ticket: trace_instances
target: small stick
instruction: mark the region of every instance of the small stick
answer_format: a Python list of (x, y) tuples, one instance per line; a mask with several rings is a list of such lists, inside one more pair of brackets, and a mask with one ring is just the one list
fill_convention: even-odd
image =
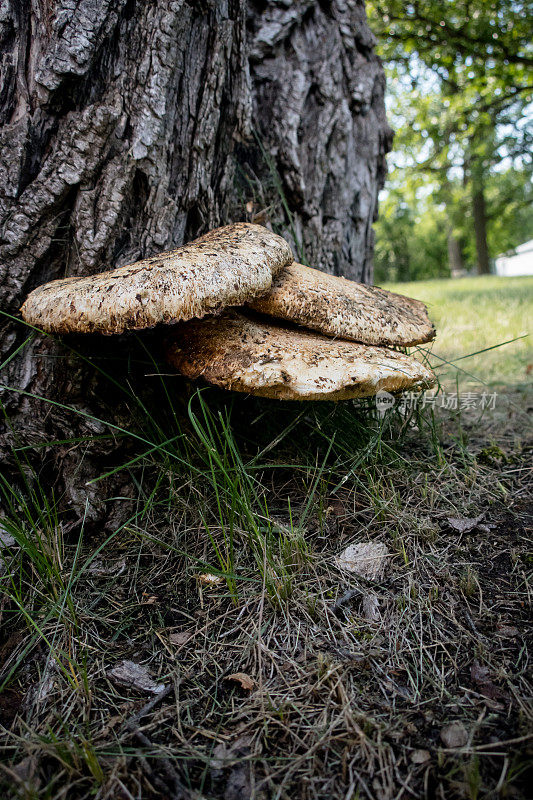
[[(165, 756), (160, 756), (158, 760), (166, 776), (174, 789), (174, 792), (171, 796), (170, 800), (190, 800), (191, 795), (183, 784), (177, 772), (172, 765), (169, 759)], [(132, 731), (132, 735), (144, 746), (153, 750), (156, 746), (142, 732), (138, 731)]]
[(146, 715), (160, 702), (174, 690), (174, 684), (170, 684), (166, 688), (159, 693), (147, 703), (135, 714), (130, 717), (123, 725), (124, 728), (131, 731), (139, 722)]
[[(174, 684), (170, 684), (166, 688), (144, 705), (140, 710), (124, 723), (123, 729), (128, 732), (144, 746), (154, 751), (155, 746), (147, 736), (139, 730), (137, 726), (144, 716), (150, 712), (166, 697), (175, 689)], [(190, 795), (186, 788), (182, 783), (178, 774), (167, 757), (163, 756), (158, 758), (160, 764), (164, 772), (174, 789), (174, 792), (171, 796), (172, 800), (188, 800)], [(152, 772), (150, 765), (149, 770)]]

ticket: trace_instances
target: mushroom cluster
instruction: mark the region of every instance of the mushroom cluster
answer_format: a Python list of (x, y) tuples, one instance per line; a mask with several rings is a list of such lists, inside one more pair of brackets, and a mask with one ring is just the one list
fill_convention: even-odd
[(327, 274), (295, 262), (286, 240), (258, 225), (239, 223), (216, 229), (186, 245), (130, 265), (91, 276), (66, 278), (41, 285), (30, 294), (21, 309), (24, 320), (50, 333), (89, 333), (114, 334), (152, 327), (161, 323), (173, 326), (164, 344), (169, 363), (188, 378), (200, 378), (224, 388), (277, 399), (335, 400), (368, 397), (377, 393), (429, 388), (436, 382), (433, 373), (417, 359), (390, 348), (412, 346), (430, 341), (436, 335), (424, 305), (417, 300)]

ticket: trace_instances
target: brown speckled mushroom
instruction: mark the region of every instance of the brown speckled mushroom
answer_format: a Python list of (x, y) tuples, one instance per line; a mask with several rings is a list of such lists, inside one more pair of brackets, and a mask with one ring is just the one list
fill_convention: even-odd
[(357, 283), (340, 277), (336, 277), (297, 263), (290, 263), (277, 274), (268, 293), (249, 302), (251, 308), (270, 316), (293, 322), (327, 335), (374, 345), (397, 346), (410, 346), (430, 341), (435, 335), (435, 330), (427, 315), (427, 309), (422, 302), (378, 288)]
[(24, 320), (49, 332), (64, 334), (72, 332), (112, 334), (152, 327), (160, 323), (170, 323), (202, 317), (227, 306), (241, 305), (270, 288), (273, 275), (292, 260), (291, 248), (281, 237), (258, 225), (239, 223), (217, 229), (181, 247), (117, 269), (86, 277), (72, 277), (53, 281), (37, 288), (28, 296), (21, 310)]
[(228, 311), (220, 316), (184, 323), (176, 327), (166, 345), (167, 361), (184, 375), (193, 379), (201, 378), (223, 388), (265, 397), (288, 400), (339, 400), (372, 396), (381, 390), (393, 392), (409, 389), (415, 390), (429, 388), (436, 382), (433, 373), (416, 359), (395, 351), (341, 340), (333, 340), (312, 332), (283, 326), (253, 315)]

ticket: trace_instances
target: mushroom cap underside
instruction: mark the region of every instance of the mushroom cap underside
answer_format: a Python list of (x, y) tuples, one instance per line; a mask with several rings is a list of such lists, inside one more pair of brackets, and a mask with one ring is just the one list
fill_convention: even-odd
[(227, 312), (220, 316), (191, 321), (177, 326), (166, 343), (166, 359), (182, 374), (193, 379), (201, 378), (223, 388), (265, 397), (289, 400), (336, 400), (369, 397), (382, 390), (394, 392), (429, 388), (435, 384), (435, 377), (429, 369), (415, 358), (393, 350), (326, 338), (315, 333), (285, 326), (248, 314)]

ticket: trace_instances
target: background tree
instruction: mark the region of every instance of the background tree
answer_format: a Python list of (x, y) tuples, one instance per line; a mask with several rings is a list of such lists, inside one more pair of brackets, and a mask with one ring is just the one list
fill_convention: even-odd
[[(391, 80), (390, 107), (393, 125), (400, 133), (395, 143), (395, 182), (412, 182), (414, 172), (439, 205), (447, 208), (448, 250), (456, 268), (460, 266), (459, 247), (473, 234), (475, 240), (477, 269), (479, 273), (489, 272), (491, 219), (506, 215), (508, 196), (500, 202), (493, 196), (490, 210), (487, 205), (487, 186), (493, 175), (507, 171), (517, 175), (515, 197), (525, 185), (518, 174), (530, 173), (532, 135), (527, 123), (533, 88), (533, 53), (530, 42), (531, 19), (527, 4), (510, 0), (436, 3), (426, 1), (407, 3), (377, 1), (370, 4), (371, 23), (380, 40), (380, 51), (387, 64)], [(531, 235), (531, 228), (525, 228), (515, 245)], [(457, 230), (457, 219), (467, 220), (461, 224), (462, 230)]]
[[(22, 3), (8, 0), (0, 11), (0, 177), (0, 298), (3, 311), (15, 316), (25, 295), (39, 283), (68, 275), (84, 275), (129, 262), (182, 243), (218, 225), (267, 208), (274, 225), (292, 239), (300, 255), (320, 267), (365, 280), (371, 279), (373, 237), (372, 224), (385, 170), (384, 155), (391, 141), (384, 108), (384, 76), (366, 20), (363, 0), (296, 1), (204, 0), (195, 4), (181, 0), (90, 0)], [(91, 419), (105, 400), (96, 374), (78, 358), (68, 357), (53, 340), (35, 337), (24, 345), (28, 331), (4, 317), (1, 336), (2, 398), (9, 421), (3, 430), (6, 455), (16, 433), (20, 445), (36, 445), (59, 489), (80, 515), (89, 499), (89, 516), (98, 517), (104, 510), (95, 492), (84, 488), (98, 461), (110, 458), (109, 440), (99, 446), (100, 425)], [(110, 356), (117, 347), (125, 358), (126, 345), (108, 341), (76, 344)], [(84, 456), (67, 442), (92, 439)], [(67, 405), (89, 416), (72, 413), (39, 397)], [(43, 448), (42, 443), (61, 440), (63, 445)]]

